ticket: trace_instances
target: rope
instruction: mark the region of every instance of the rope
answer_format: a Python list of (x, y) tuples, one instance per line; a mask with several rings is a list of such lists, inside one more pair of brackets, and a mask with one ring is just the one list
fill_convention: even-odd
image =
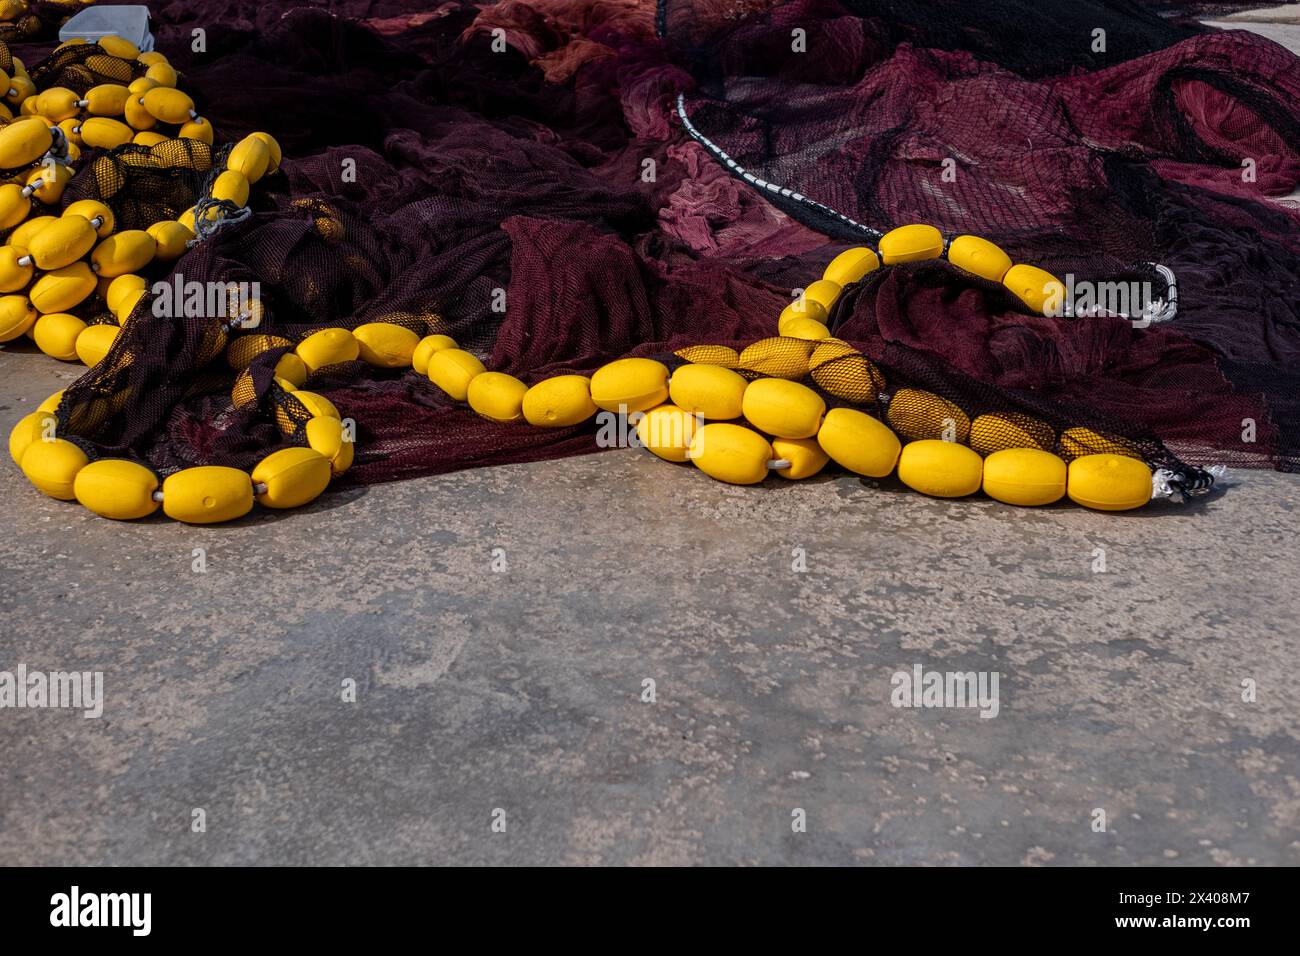
[(695, 127), (686, 114), (684, 93), (678, 93), (676, 111), (689, 135), (703, 146), (728, 168), (731, 173), (751, 185), (804, 205), (823, 215), (831, 217), (877, 241), (884, 233), (857, 221), (825, 205), (790, 189), (757, 177), (747, 171)]
[(1199, 496), (1207, 493), (1228, 473), (1225, 465), (1214, 465), (1203, 468), (1188, 465), (1178, 470), (1159, 468), (1154, 471), (1152, 479), (1152, 498), (1170, 498), (1177, 496), (1184, 498)]
[(62, 129), (56, 125), (50, 129), (53, 139), (52, 144), (43, 157), (42, 166), (46, 160), (52, 160), (63, 165), (71, 164), (68, 149), (68, 141), (66, 135)]
[[(195, 238), (187, 242), (187, 248), (192, 248), (216, 234), (220, 230), (248, 219), (252, 214), (252, 210), (246, 206), (241, 207), (229, 200), (221, 200), (210, 197), (202, 197), (196, 203), (194, 208)], [(212, 219), (208, 218), (207, 213), (212, 210), (218, 211), (219, 215)]]

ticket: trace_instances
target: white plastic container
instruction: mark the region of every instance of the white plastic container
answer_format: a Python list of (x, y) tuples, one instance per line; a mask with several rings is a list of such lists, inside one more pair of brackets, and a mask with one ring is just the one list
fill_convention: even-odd
[(78, 12), (60, 27), (59, 38), (61, 42), (79, 38), (93, 43), (104, 36), (115, 35), (134, 43), (142, 52), (154, 50), (154, 38), (149, 29), (149, 9), (144, 5), (94, 6)]

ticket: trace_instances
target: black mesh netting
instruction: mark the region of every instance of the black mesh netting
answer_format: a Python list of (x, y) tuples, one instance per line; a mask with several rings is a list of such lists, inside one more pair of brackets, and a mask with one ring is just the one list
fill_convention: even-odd
[(30, 66), (28, 73), (39, 91), (54, 87), (63, 87), (83, 94), (93, 86), (109, 83), (125, 85), (145, 73), (145, 67), (140, 63), (108, 54), (96, 44), (83, 43), (63, 46)]
[(0, 40), (9, 44), (30, 42), (54, 38), (62, 24), (88, 5), (78, 0), (32, 0), (19, 8), (14, 8), (11, 19), (0, 21)]
[[(355, 0), (322, 11), (281, 3), (173, 3), (156, 12), (158, 41), (225, 142), (264, 128), (284, 146), (284, 170), (254, 187), (252, 218), (225, 228), (149, 279), (261, 283), (262, 324), (232, 334), (277, 336), (238, 382), (215, 319), (159, 319), (143, 301), (105, 361), (68, 389), (59, 416), (98, 455), (138, 455), (161, 470), (206, 462), (249, 467), (278, 443), (300, 441), (305, 410), (273, 381), (275, 360), (310, 330), (384, 320), (448, 335), (529, 383), (562, 371), (588, 372), (621, 354), (664, 355), (697, 343), (744, 346), (775, 333), (777, 314), (840, 250), (873, 236), (839, 217), (879, 230), (914, 221), (994, 239), (1015, 259), (1081, 278), (1155, 281), (1154, 262), (1177, 274), (1178, 316), (1143, 328), (1118, 316), (1052, 320), (1030, 315), (1003, 289), (935, 260), (881, 269), (847, 290), (832, 312), (833, 333), (870, 357), (816, 355), (806, 342), (780, 344), (817, 365), (807, 379), (832, 401), (874, 408), (908, 439), (946, 427), (978, 447), (1023, 434), (1066, 455), (1111, 448), (1174, 468), (1213, 462), (1294, 470), (1300, 462), (1300, 394), (1296, 208), (1278, 201), (1300, 181), (1300, 72), (1291, 53), (1253, 34), (1214, 32), (1128, 2), (674, 2), (539, 0), (482, 6)], [(594, 450), (594, 426), (549, 431), (483, 420), (417, 375), (350, 363), (321, 370), (307, 383), (359, 424), (354, 480), (366, 482)], [(86, 159), (65, 200), (101, 196), (126, 223), (173, 217), (195, 201), (213, 158), (192, 155), (172, 168), (132, 160), (127, 148)], [(717, 159), (719, 149), (752, 174), (823, 204), (820, 208), (756, 188)], [(191, 50), (191, 29), (206, 29), (206, 51)], [(677, 112), (678, 93), (698, 138), (688, 133)], [(1095, 52), (1093, 30), (1106, 30), (1107, 50)]]

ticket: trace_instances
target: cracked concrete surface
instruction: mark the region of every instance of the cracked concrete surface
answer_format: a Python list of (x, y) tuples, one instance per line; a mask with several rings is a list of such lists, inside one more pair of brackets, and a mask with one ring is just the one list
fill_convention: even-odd
[[(257, 513), (232, 526), (193, 528), (163, 520), (116, 524), (35, 493), (7, 459), (0, 473), (7, 518), (0, 546), (0, 668), (103, 670), (106, 702), (101, 720), (59, 710), (0, 710), (0, 864), (604, 863), (1300, 864), (1300, 752), (1296, 702), (1299, 478), (1246, 472), (1223, 494), (1183, 507), (1159, 503), (1133, 515), (1103, 516), (1067, 505), (1028, 512), (984, 500), (943, 502), (842, 475), (741, 490), (629, 450), (578, 459), (487, 469), (332, 494), (291, 514)], [(1000, 714), (891, 706), (891, 674), (912, 668), (1000, 673)], [(0, 351), (0, 426), (5, 428), (80, 371), (36, 354)], [(207, 574), (192, 571), (193, 548), (207, 549)], [(194, 809), (206, 811), (207, 832), (190, 832)], [(794, 548), (806, 549), (807, 573), (793, 572)], [(357, 682), (356, 703), (341, 700), (346, 678)], [(492, 572), (493, 548), (504, 549), (506, 571)], [(806, 812), (806, 833), (792, 832), (794, 810)], [(1242, 701), (1246, 679), (1257, 683), (1257, 701)], [(655, 702), (642, 701), (644, 680), (655, 681)], [(491, 830), (495, 810), (504, 810), (505, 833)], [(1106, 812), (1106, 832), (1092, 830), (1098, 807)]]

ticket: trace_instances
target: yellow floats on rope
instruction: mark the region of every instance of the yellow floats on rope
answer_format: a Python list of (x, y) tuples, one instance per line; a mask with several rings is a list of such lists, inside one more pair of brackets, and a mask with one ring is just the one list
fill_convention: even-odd
[[(931, 497), (960, 498), (982, 490), (992, 499), (1018, 506), (1047, 505), (1066, 497), (1092, 509), (1114, 511), (1141, 507), (1152, 495), (1151, 468), (1135, 457), (1112, 453), (1084, 453), (1067, 463), (1049, 450), (1055, 436), (1046, 424), (1016, 412), (977, 416), (973, 428), (957, 405), (929, 392), (903, 388), (890, 398), (885, 421), (852, 407), (827, 408), (819, 393), (791, 379), (767, 376), (749, 380), (722, 365), (686, 364), (672, 372), (653, 359), (623, 359), (602, 367), (590, 378), (566, 373), (528, 385), (511, 375), (483, 370), (482, 361), (445, 336), (427, 336), (413, 344), (404, 327), (374, 322), (358, 329), (373, 350), (377, 343), (400, 343), (371, 354), (372, 363), (385, 368), (405, 354), (429, 353), (429, 380), (485, 418), (502, 422), (525, 421), (538, 427), (571, 427), (592, 418), (602, 404), (634, 416), (638, 442), (664, 461), (690, 462), (714, 479), (735, 484), (760, 484), (772, 471), (791, 481), (812, 477), (833, 461), (852, 473), (880, 479), (896, 472), (901, 483)], [(291, 508), (308, 503), (352, 463), (354, 446), (336, 407), (323, 396), (298, 388), (290, 393), (310, 414), (298, 445), (272, 452), (249, 473), (222, 466), (198, 466), (173, 473), (161, 481), (140, 463), (111, 459), (92, 462), (78, 445), (55, 436), (59, 394), (22, 419), (9, 435), (10, 452), (34, 486), (52, 497), (78, 501), (96, 514), (121, 520), (143, 517), (158, 509), (182, 522), (204, 524), (237, 519), (254, 507)], [(301, 353), (326, 363), (355, 353), (365, 358), (354, 331), (334, 329), (316, 333), (279, 357), (302, 363)], [(293, 345), (273, 335), (255, 334), (234, 339), (227, 350), (230, 366), (247, 368), (263, 352)], [(1124, 444), (1079, 427), (1068, 431), (1075, 451), (1106, 442), (1122, 450)], [(867, 360), (845, 344), (823, 363)], [(963, 442), (967, 437), (990, 449), (986, 458)], [(944, 427), (964, 440), (927, 436)], [(909, 433), (906, 445), (886, 421)], [(285, 418), (281, 427), (292, 436), (297, 428)], [(729, 361), (729, 354), (696, 352)]]
[[(38, 316), (61, 316), (58, 321), (20, 325), (24, 310), (14, 308), (0, 317), (0, 343), (28, 331), (42, 350), (65, 362), (102, 356), (105, 334), (96, 323), (68, 321), (69, 315), (98, 290), (115, 322), (122, 326), (145, 295), (143, 282), (128, 295), (105, 298), (108, 280), (138, 273), (156, 259), (167, 263), (180, 258), (197, 235), (193, 208), (135, 229), (120, 229), (110, 208), (98, 199), (72, 202), (59, 216), (39, 214), (47, 209), (56, 211), (84, 148), (126, 149), (115, 157), (98, 157), (87, 170), (106, 200), (123, 188), (118, 164), (170, 169), (186, 165), (204, 173), (211, 166), (210, 150), (195, 151), (194, 143), (213, 144), (213, 126), (197, 113), (191, 96), (177, 88), (178, 75), (161, 52), (139, 52), (133, 43), (110, 35), (92, 44), (85, 65), (118, 81), (100, 83), (81, 94), (57, 85), (38, 92), (24, 71), (9, 79), (5, 100), (14, 110), (0, 112), (0, 168), (19, 171), (11, 181), (0, 184), (0, 231), (8, 232), (7, 244), (0, 248), (0, 294), (18, 294)], [(250, 184), (279, 169), (282, 157), (278, 142), (268, 134), (257, 131), (234, 145), (207, 198), (227, 204), (209, 207), (203, 217), (207, 226), (248, 205)], [(68, 342), (70, 333), (86, 342)], [(145, 75), (132, 78), (142, 67)]]
[[(264, 333), (234, 337), (225, 352), (237, 374), (235, 404), (257, 398), (247, 371), (263, 352), (277, 349), (273, 380), (309, 414), (304, 426), (278, 407), (276, 422), (297, 444), (270, 453), (249, 472), (222, 466), (193, 466), (160, 478), (141, 463), (118, 459), (91, 460), (77, 444), (56, 436), (59, 394), (20, 421), (10, 434), (9, 451), (34, 486), (51, 497), (78, 501), (95, 514), (124, 521), (162, 511), (178, 521), (201, 524), (237, 519), (255, 507), (290, 508), (309, 503), (354, 461), (351, 427), (326, 397), (302, 388), (313, 373), (352, 360), (387, 369), (410, 368), (487, 420), (553, 428), (580, 426), (601, 410), (634, 415), (638, 441), (660, 459), (692, 463), (716, 480), (755, 485), (774, 472), (791, 481), (812, 477), (832, 461), (853, 473), (878, 479), (896, 473), (903, 484), (931, 497), (955, 498), (982, 491), (995, 500), (1022, 506), (1046, 505), (1067, 497), (1089, 508), (1113, 511), (1139, 507), (1152, 497), (1152, 474), (1129, 444), (1079, 427), (1058, 436), (1047, 424), (1018, 413), (988, 413), (971, 420), (955, 402), (913, 387), (889, 393), (876, 365), (829, 330), (843, 290), (884, 266), (940, 258), (986, 281), (1000, 283), (1033, 311), (1056, 315), (1065, 291), (1059, 280), (1038, 267), (1014, 263), (997, 245), (977, 236), (959, 235), (948, 244), (936, 227), (912, 223), (884, 233), (876, 250), (861, 246), (841, 251), (778, 317), (778, 336), (757, 340), (739, 352), (721, 345), (690, 346), (677, 353), (688, 362), (674, 372), (653, 358), (621, 358), (587, 376), (564, 373), (529, 385), (509, 374), (486, 369), (481, 359), (441, 333), (420, 337), (405, 326), (384, 322), (320, 330), (297, 342)], [(197, 208), (142, 229), (118, 230), (110, 208), (92, 199), (73, 204), (61, 214), (31, 217), (33, 197), (45, 206), (57, 202), (71, 171), (47, 175), (35, 169), (24, 184), (0, 184), (0, 229), (12, 230), (0, 263), (0, 342), (29, 332), (45, 352), (94, 365), (109, 353), (121, 329), (113, 325), (89, 325), (68, 311), (98, 290), (120, 325), (146, 293), (140, 272), (155, 259), (173, 261), (195, 236)], [(148, 64), (146, 76), (124, 85), (102, 84), (81, 97), (59, 87), (39, 93), (21, 118), (0, 128), (0, 168), (31, 165), (51, 150), (57, 123), (70, 146), (165, 148), (169, 138), (152, 131), (157, 122), (180, 127), (179, 135), (211, 144), (213, 133), (161, 54), (142, 54), (126, 41), (105, 37), (104, 52)], [(209, 196), (242, 209), (255, 182), (278, 170), (283, 156), (273, 136), (255, 132), (233, 146)], [(806, 376), (831, 397), (866, 406), (887, 398), (884, 420), (851, 407), (827, 408), (822, 395), (802, 383)], [(221, 218), (223, 206), (211, 208), (199, 225)]]
[[(1033, 311), (1050, 316), (1061, 316), (1066, 288), (1055, 276), (1035, 266), (1014, 263), (1001, 248), (986, 239), (969, 235), (959, 235), (947, 245), (946, 254), (950, 263), (976, 276), (1002, 285)], [(884, 234), (878, 242), (879, 255), (867, 247), (852, 248), (841, 253), (827, 266), (822, 278), (842, 286), (859, 281), (880, 266), (941, 258), (946, 252), (943, 234), (932, 225), (911, 224), (898, 227)], [(783, 313), (778, 324), (784, 335), (787, 314)], [(825, 317), (812, 315), (823, 322)]]

